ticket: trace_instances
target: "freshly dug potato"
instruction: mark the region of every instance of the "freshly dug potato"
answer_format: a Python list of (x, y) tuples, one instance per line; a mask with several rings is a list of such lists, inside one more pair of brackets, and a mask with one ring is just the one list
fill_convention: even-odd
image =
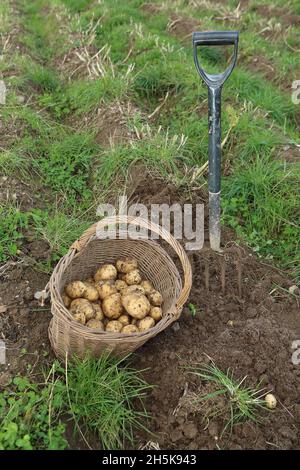
[(94, 277), (95, 281), (95, 282), (107, 280), (115, 280), (117, 276), (117, 271), (114, 265), (110, 264), (104, 264), (98, 269)]
[(132, 258), (126, 257), (127, 258), (117, 260), (116, 263), (116, 267), (118, 272), (126, 274), (138, 268), (138, 264), (137, 260)]
[(143, 319), (139, 320), (137, 326), (140, 332), (145, 331), (151, 328), (155, 325), (155, 322), (153, 318), (149, 316), (147, 316)]
[(83, 294), (83, 298), (88, 300), (91, 302), (97, 301), (99, 299), (99, 295), (98, 291), (95, 286), (89, 283), (85, 283), (86, 287), (86, 289), (84, 293)]
[(74, 315), (79, 313), (83, 313), (87, 321), (95, 316), (93, 305), (87, 300), (85, 299), (76, 299), (71, 302), (70, 308), (70, 312)]
[(114, 281), (100, 281), (96, 283), (96, 288), (98, 292), (100, 299), (102, 300), (118, 292), (118, 291), (114, 283)]
[(122, 295), (127, 295), (131, 293), (138, 293), (143, 294), (145, 293), (143, 288), (139, 285), (135, 284), (134, 285), (128, 286), (124, 289), (121, 292)]
[(87, 327), (95, 329), (99, 329), (103, 330), (104, 328), (104, 326), (102, 322), (96, 319), (90, 319), (86, 324)]
[(144, 290), (145, 294), (150, 294), (154, 289), (154, 288), (151, 282), (147, 280), (143, 280), (140, 285)]
[(84, 325), (86, 322), (86, 318), (83, 312), (78, 312), (73, 315), (74, 320)]
[(118, 319), (118, 321), (122, 323), (123, 326), (129, 325), (130, 323), (130, 319), (128, 315), (124, 314), (122, 314)]
[(102, 307), (104, 314), (109, 318), (114, 320), (119, 318), (122, 313), (121, 293), (117, 293), (107, 297), (103, 300)]
[(94, 318), (97, 320), (102, 321), (104, 317), (103, 311), (100, 304), (98, 303), (93, 303), (94, 314)]
[(159, 307), (151, 307), (150, 314), (150, 318), (151, 316), (154, 320), (156, 322), (160, 321), (162, 317), (162, 309)]
[(76, 299), (82, 297), (86, 289), (86, 285), (83, 282), (79, 281), (74, 281), (72, 282), (66, 286), (65, 291), (68, 296), (72, 299)]
[(149, 312), (151, 307), (149, 302), (147, 298), (143, 294), (135, 293), (131, 293), (133, 294), (128, 294), (124, 296), (122, 296), (122, 304), (129, 315), (130, 315), (135, 318), (139, 319), (143, 319)]
[(62, 294), (62, 300), (64, 304), (65, 307), (68, 308), (69, 308), (72, 301), (72, 300), (68, 295), (64, 294)]
[(269, 393), (265, 396), (265, 401), (267, 408), (271, 409), (275, 409), (277, 405), (277, 400), (275, 396), (273, 394)]
[(140, 283), (142, 279), (140, 272), (138, 269), (136, 269), (131, 271), (125, 275), (124, 280), (129, 286), (131, 285), (135, 285)]
[(119, 332), (121, 331), (123, 327), (122, 323), (116, 320), (111, 320), (113, 321), (109, 321), (106, 326), (106, 330), (105, 331), (115, 332)]
[(135, 325), (131, 324), (129, 325), (127, 325), (122, 328), (121, 333), (127, 334), (138, 333), (139, 331), (137, 327)]
[(122, 291), (124, 289), (128, 287), (128, 286), (125, 281), (118, 279), (115, 282), (115, 286), (118, 291)]
[(158, 306), (162, 305), (163, 302), (163, 298), (159, 291), (153, 290), (148, 295), (148, 298), (151, 304), (155, 306)]

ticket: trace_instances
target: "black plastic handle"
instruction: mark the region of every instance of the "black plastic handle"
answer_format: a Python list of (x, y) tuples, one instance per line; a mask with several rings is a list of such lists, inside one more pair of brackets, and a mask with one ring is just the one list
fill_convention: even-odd
[[(224, 84), (224, 83), (230, 75), (236, 63), (237, 58), (239, 31), (210, 31), (208, 32), (194, 32), (192, 38), (193, 43), (194, 59), (195, 65), (198, 72), (208, 86), (213, 87), (218, 87)], [(234, 50), (231, 62), (230, 64), (224, 72), (220, 74), (210, 74), (206, 72), (201, 66), (199, 62), (198, 56), (198, 52), (197, 48), (200, 46), (206, 46), (225, 45), (234, 45)]]
[(193, 46), (206, 45), (235, 45), (238, 41), (238, 31), (210, 31), (208, 32), (197, 32), (193, 33)]

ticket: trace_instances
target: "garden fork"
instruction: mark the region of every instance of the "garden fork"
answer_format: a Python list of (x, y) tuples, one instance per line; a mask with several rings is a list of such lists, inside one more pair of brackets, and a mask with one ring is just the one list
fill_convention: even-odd
[[(200, 76), (204, 81), (208, 88), (208, 120), (209, 142), (208, 150), (209, 154), (208, 164), (209, 174), (208, 187), (209, 185), (209, 236), (210, 248), (215, 252), (222, 254), (221, 245), (220, 213), (221, 177), (221, 94), (223, 85), (230, 75), (236, 63), (237, 58), (239, 33), (236, 31), (210, 31), (208, 32), (194, 32), (192, 37), (193, 45), (194, 60), (196, 68)], [(199, 46), (221, 46), (224, 45), (233, 45), (234, 49), (230, 64), (223, 73), (213, 74), (207, 73), (199, 63), (198, 50)], [(222, 290), (225, 291), (225, 268), (226, 254), (221, 261), (221, 276)], [(239, 259), (237, 263), (239, 290), (240, 292), (241, 275)], [(205, 270), (206, 287), (209, 287), (209, 265)]]

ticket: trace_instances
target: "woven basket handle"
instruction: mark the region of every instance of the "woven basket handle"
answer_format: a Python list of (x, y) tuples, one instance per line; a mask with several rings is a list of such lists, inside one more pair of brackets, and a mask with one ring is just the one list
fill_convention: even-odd
[(136, 218), (132, 216), (119, 215), (105, 218), (94, 224), (88, 229), (82, 235), (70, 248), (79, 252), (95, 237), (97, 230), (98, 230), (110, 225), (129, 224), (145, 228), (157, 234), (173, 248), (179, 258), (182, 265), (184, 277), (182, 290), (177, 302), (176, 307), (181, 310), (188, 298), (192, 283), (192, 272), (190, 263), (186, 253), (179, 242), (165, 229), (152, 222), (150, 222), (146, 219)]

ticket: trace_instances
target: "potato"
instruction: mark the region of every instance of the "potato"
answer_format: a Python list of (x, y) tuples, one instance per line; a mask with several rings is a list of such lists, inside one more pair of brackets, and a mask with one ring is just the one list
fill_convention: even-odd
[(143, 319), (149, 312), (151, 307), (149, 302), (147, 298), (143, 294), (135, 293), (131, 293), (133, 294), (128, 294), (124, 296), (122, 296), (122, 304), (129, 315), (130, 315), (135, 318), (139, 319)]
[(137, 326), (140, 332), (145, 331), (151, 328), (155, 325), (155, 322), (153, 318), (149, 316), (147, 316), (143, 319), (139, 320)]
[(86, 322), (86, 318), (83, 312), (78, 312), (73, 315), (74, 320), (84, 325)]
[(277, 405), (277, 401), (275, 396), (273, 394), (269, 393), (265, 396), (265, 400), (267, 408), (271, 409), (275, 409)]
[(115, 280), (117, 276), (117, 271), (114, 265), (110, 264), (104, 264), (98, 269), (94, 277), (95, 281), (95, 282), (107, 280)]
[(86, 289), (84, 293), (83, 294), (83, 298), (88, 300), (92, 302), (96, 301), (99, 299), (99, 295), (98, 291), (95, 286), (89, 283), (85, 283), (86, 287)]
[(115, 286), (118, 291), (122, 291), (124, 289), (128, 287), (128, 286), (125, 281), (118, 279), (115, 282)]
[(121, 293), (117, 293), (107, 297), (103, 300), (102, 307), (104, 313), (107, 317), (111, 319), (115, 319), (119, 318), (122, 313)]
[(147, 280), (143, 280), (140, 285), (144, 290), (145, 294), (150, 294), (154, 289), (154, 288), (151, 282)]
[(94, 309), (92, 305), (88, 300), (84, 299), (76, 299), (71, 302), (70, 308), (70, 312), (74, 315), (79, 313), (83, 313), (86, 319), (87, 320), (88, 320), (94, 317)]
[(124, 280), (129, 286), (131, 285), (135, 285), (140, 283), (142, 279), (140, 272), (138, 269), (134, 269), (136, 270), (131, 271), (125, 275)]
[(127, 258), (117, 260), (116, 263), (116, 267), (118, 272), (126, 274), (138, 268), (138, 264), (137, 259), (125, 257)]
[(130, 317), (128, 315), (124, 314), (122, 314), (118, 319), (118, 321), (122, 323), (123, 326), (129, 325), (130, 323)]
[(96, 319), (90, 319), (86, 324), (87, 327), (95, 329), (99, 329), (104, 330), (104, 326), (102, 322)]
[(81, 298), (83, 295), (86, 289), (86, 285), (83, 282), (79, 281), (74, 281), (72, 282), (66, 286), (65, 291), (68, 296), (72, 299), (74, 299)]
[(127, 325), (122, 328), (121, 333), (127, 334), (138, 333), (139, 331), (137, 327), (135, 325), (131, 324), (129, 325)]
[(114, 281), (100, 281), (96, 283), (96, 288), (98, 292), (100, 299), (102, 300), (118, 292), (116, 287), (114, 283)]
[(154, 290), (152, 290), (148, 296), (148, 298), (150, 302), (153, 306), (158, 306), (162, 305), (163, 301), (162, 295), (158, 291)]
[(102, 321), (104, 317), (103, 311), (100, 304), (98, 303), (93, 303), (94, 314), (94, 318), (97, 320)]
[(106, 326), (106, 330), (104, 331), (115, 332), (119, 332), (121, 331), (123, 327), (122, 323), (116, 320), (111, 320), (113, 321), (109, 321)]
[(135, 285), (128, 286), (124, 289), (121, 291), (121, 295), (126, 295), (132, 293), (137, 293), (144, 294), (144, 290), (140, 285), (134, 284)]
[(72, 301), (72, 300), (68, 295), (64, 294), (62, 294), (62, 299), (63, 303), (66, 308), (69, 308)]
[(162, 318), (162, 309), (159, 307), (151, 307), (150, 313), (150, 317), (152, 317), (155, 321), (156, 322), (160, 321)]

